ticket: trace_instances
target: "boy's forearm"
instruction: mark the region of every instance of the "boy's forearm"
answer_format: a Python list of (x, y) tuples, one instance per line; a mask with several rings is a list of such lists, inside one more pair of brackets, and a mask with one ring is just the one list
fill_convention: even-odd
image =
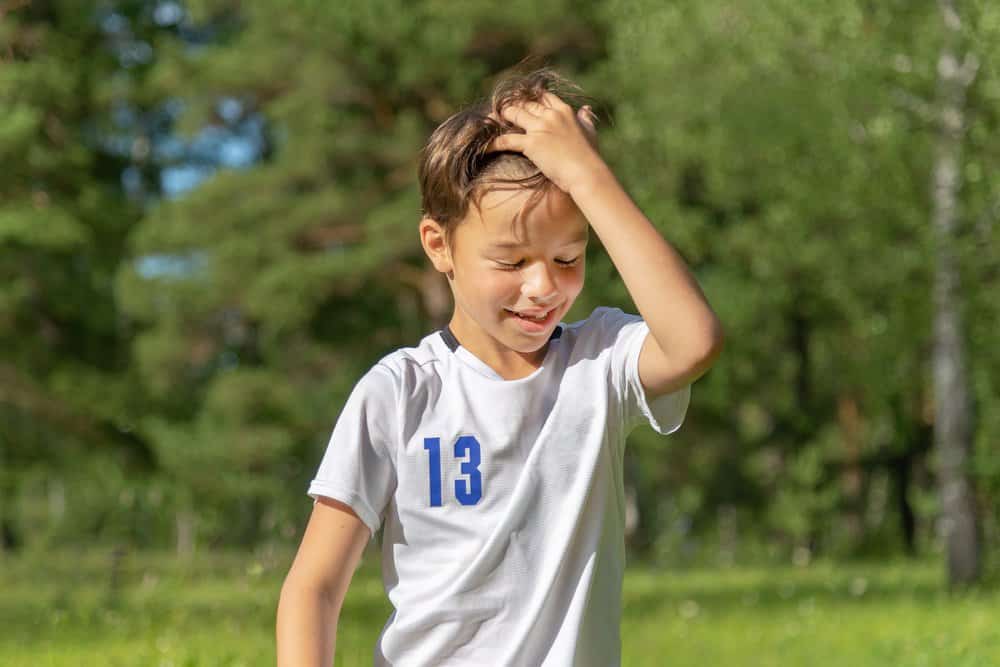
[(649, 326), (651, 335), (663, 351), (693, 359), (702, 359), (720, 344), (721, 325), (680, 255), (662, 236), (624, 190), (610, 169), (601, 164), (593, 167), (588, 174), (570, 194), (597, 234), (620, 275), (640, 314)]
[(335, 650), (337, 623), (340, 610), (332, 598), (317, 589), (298, 585), (293, 581), (286, 581), (281, 591), (277, 614), (276, 630), (278, 667), (328, 667), (332, 664)]

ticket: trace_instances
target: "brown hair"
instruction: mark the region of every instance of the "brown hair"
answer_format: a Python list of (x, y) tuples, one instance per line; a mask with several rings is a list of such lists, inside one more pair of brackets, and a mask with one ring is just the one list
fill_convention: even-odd
[(419, 168), (423, 215), (436, 221), (444, 228), (446, 237), (450, 237), (455, 228), (466, 216), (470, 203), (477, 206), (482, 195), (493, 189), (531, 189), (541, 196), (551, 184), (547, 177), (523, 154), (515, 152), (486, 152), (490, 142), (502, 134), (520, 129), (501, 118), (500, 111), (513, 104), (523, 101), (539, 101), (545, 91), (552, 92), (576, 109), (586, 100), (580, 87), (547, 67), (530, 71), (515, 71), (500, 78), (487, 99), (481, 100), (455, 113), (434, 130), (421, 153)]

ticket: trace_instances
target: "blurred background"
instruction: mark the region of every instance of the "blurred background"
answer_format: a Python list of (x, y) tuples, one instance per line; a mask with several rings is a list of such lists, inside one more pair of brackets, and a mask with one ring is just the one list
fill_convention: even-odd
[[(276, 595), (312, 506), (305, 492), (349, 389), (377, 358), (440, 327), (450, 315), (450, 295), (418, 246), (417, 152), (438, 122), (488, 92), (496, 76), (529, 56), (576, 80), (596, 102), (602, 153), (636, 201), (686, 259), (727, 331), (724, 356), (696, 385), (685, 426), (669, 439), (636, 430), (627, 451), (629, 577), (626, 582), (625, 664), (801, 664), (828, 648), (841, 664), (1000, 664), (996, 563), (1000, 525), (1000, 6), (988, 0), (766, 0), (425, 1), (1, 0), (0, 5), (0, 583), (0, 662), (7, 664), (269, 664)], [(387, 612), (375, 557), (357, 575), (341, 632), (343, 664), (365, 664)], [(588, 281), (570, 319), (585, 318), (597, 304), (635, 308), (600, 245), (588, 250)]]

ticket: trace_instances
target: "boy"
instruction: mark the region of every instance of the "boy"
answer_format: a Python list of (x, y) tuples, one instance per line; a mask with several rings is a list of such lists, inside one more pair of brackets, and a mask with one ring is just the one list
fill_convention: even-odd
[[(448, 327), (382, 359), (359, 381), (340, 416), (309, 492), (316, 502), (300, 548), (282, 589), (277, 622), (278, 660), (282, 666), (331, 664), (340, 606), (366, 542), (383, 522), (383, 582), (394, 608), (375, 649), (375, 665), (617, 665), (620, 661), (619, 625), (624, 561), (622, 462), (625, 435), (643, 419), (664, 435), (680, 427), (690, 398), (690, 384), (708, 370), (722, 348), (721, 326), (680, 258), (626, 194), (596, 150), (596, 134), (589, 106), (575, 111), (558, 93), (568, 83), (547, 69), (503, 79), (488, 102), (456, 114), (434, 131), (422, 156), (420, 170), (424, 215), (419, 227), (422, 246), (436, 269), (447, 277), (456, 305)], [(583, 287), (585, 251), (590, 227), (600, 238), (643, 317), (599, 307), (584, 321), (567, 325), (560, 322)]]

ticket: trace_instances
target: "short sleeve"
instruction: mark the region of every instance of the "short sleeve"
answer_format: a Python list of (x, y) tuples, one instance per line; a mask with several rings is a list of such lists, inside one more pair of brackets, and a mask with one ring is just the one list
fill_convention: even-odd
[(381, 523), (383, 513), (395, 489), (396, 481), (394, 454), (395, 435), (397, 431), (395, 378), (387, 367), (375, 365), (355, 386), (336, 423), (315, 477), (308, 488), (308, 495), (315, 499), (321, 496), (340, 501), (350, 506), (374, 534)]
[(618, 308), (601, 308), (602, 334), (607, 337), (611, 350), (610, 374), (612, 386), (622, 404), (626, 433), (645, 420), (658, 433), (665, 435), (675, 432), (682, 425), (690, 400), (691, 389), (690, 385), (648, 401), (639, 376), (639, 356), (644, 342), (649, 332), (648, 326), (640, 316), (625, 313)]

